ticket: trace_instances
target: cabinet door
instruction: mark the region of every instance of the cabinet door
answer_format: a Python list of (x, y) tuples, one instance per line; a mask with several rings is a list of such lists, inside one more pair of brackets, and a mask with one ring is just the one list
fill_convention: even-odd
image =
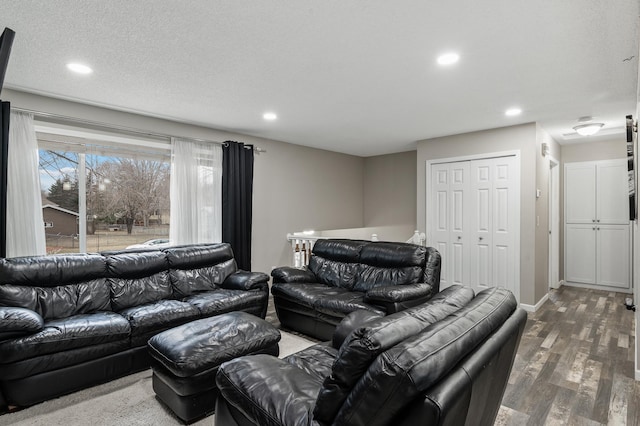
[(630, 267), (630, 258), (629, 254), (630, 246), (630, 238), (629, 225), (597, 225), (597, 244), (596, 248), (597, 268), (597, 284), (623, 288), (630, 288), (630, 283), (629, 271)]
[(596, 167), (594, 163), (565, 164), (565, 219), (566, 223), (594, 223), (596, 219)]
[(596, 218), (598, 223), (605, 224), (629, 224), (628, 189), (628, 177), (627, 164), (625, 160), (617, 160), (597, 163), (597, 209)]
[(565, 277), (566, 281), (591, 284), (596, 284), (596, 226), (593, 224), (567, 224), (565, 227)]

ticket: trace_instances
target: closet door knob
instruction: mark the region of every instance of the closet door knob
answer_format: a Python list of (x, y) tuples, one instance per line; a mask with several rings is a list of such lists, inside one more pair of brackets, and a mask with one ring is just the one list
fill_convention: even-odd
[(461, 236), (457, 236), (457, 239), (460, 240), (461, 240)]
[(479, 241), (482, 241), (483, 239), (483, 237), (479, 237)]

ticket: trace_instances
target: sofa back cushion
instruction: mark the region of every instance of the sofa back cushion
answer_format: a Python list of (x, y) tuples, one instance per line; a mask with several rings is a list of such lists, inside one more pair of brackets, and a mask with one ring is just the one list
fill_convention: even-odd
[(0, 306), (22, 307), (37, 312), (44, 320), (63, 318), (78, 314), (111, 310), (109, 288), (105, 279), (106, 265), (105, 258), (97, 254), (69, 254), (63, 255), (35, 256), (0, 259)]
[(410, 284), (424, 282), (425, 276), (425, 267), (427, 263), (427, 248), (406, 243), (384, 242), (375, 242), (356, 240), (318, 240), (314, 246), (313, 253), (309, 262), (309, 268), (316, 276), (319, 282), (332, 286), (363, 292), (375, 287), (381, 286)]
[(106, 255), (107, 276), (111, 292), (111, 303), (114, 311), (120, 311), (127, 308), (166, 299), (172, 298), (172, 290), (168, 275), (168, 265), (165, 253), (157, 250), (135, 252), (123, 252)]
[(314, 419), (330, 424), (354, 386), (376, 358), (380, 354), (406, 339), (420, 332), (430, 325), (441, 320), (469, 303), (474, 297), (474, 291), (469, 287), (454, 285), (437, 294), (428, 301), (420, 305), (380, 318), (372, 320), (365, 325), (354, 330), (344, 341), (333, 364), (331, 375), (325, 379), (317, 399), (314, 411)]
[(228, 243), (216, 243), (192, 246), (166, 248), (165, 251), (170, 271), (170, 280), (176, 298), (182, 298), (198, 292), (214, 290), (220, 287), (227, 277), (237, 271), (237, 267), (231, 247)]
[(331, 286), (345, 288), (351, 290), (356, 282), (361, 269), (360, 260), (360, 254), (362, 247), (369, 243), (368, 241), (354, 240), (344, 240), (332, 239), (330, 240), (318, 240), (314, 245), (309, 262), (309, 268), (316, 276), (319, 282)]
[(359, 379), (351, 391), (335, 418), (335, 424), (388, 424), (405, 407), (421, 393), (433, 386), (479, 345), (504, 324), (516, 309), (518, 303), (510, 292), (501, 288), (490, 288), (479, 293), (472, 301), (443, 320), (434, 323), (418, 333), (402, 341), (379, 355)]

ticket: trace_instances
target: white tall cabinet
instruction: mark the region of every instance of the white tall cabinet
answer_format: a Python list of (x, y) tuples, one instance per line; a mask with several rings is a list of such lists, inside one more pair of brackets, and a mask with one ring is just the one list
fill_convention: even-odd
[(519, 182), (520, 174), (518, 157), (512, 155), (499, 157), (431, 164), (428, 200), (428, 239), (431, 245), (437, 248), (442, 255), (441, 280), (441, 289), (456, 284), (470, 285), (478, 291), (488, 287), (501, 286), (512, 290), (519, 297), (518, 267), (519, 263)]
[(569, 163), (565, 164), (565, 279), (569, 284), (585, 284), (591, 286), (624, 290), (630, 290), (630, 235), (628, 211), (627, 175), (627, 165), (625, 159), (589, 162)]

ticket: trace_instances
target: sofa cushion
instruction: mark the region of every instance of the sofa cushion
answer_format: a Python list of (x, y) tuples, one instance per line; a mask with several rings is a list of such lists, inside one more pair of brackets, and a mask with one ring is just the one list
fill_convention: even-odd
[(346, 289), (334, 287), (329, 287), (323, 284), (304, 284), (296, 283), (292, 284), (286, 283), (276, 283), (271, 286), (271, 291), (274, 297), (280, 297), (294, 301), (298, 304), (312, 309), (315, 301), (322, 298), (348, 292), (348, 290)]
[(224, 261), (220, 264), (187, 270), (170, 269), (170, 281), (173, 287), (175, 297), (180, 298), (204, 291), (217, 290), (228, 276), (237, 270), (236, 263), (234, 259)]
[(348, 292), (350, 291), (336, 292), (330, 288), (322, 297), (315, 300), (313, 304), (314, 309), (319, 313), (336, 317), (341, 318), (354, 311), (363, 309), (381, 315), (385, 314), (384, 310), (371, 304), (363, 302), (364, 293), (358, 292)]
[(371, 289), (382, 286), (412, 284), (420, 282), (424, 276), (424, 269), (419, 266), (393, 267), (383, 267), (377, 266), (361, 265), (353, 285), (353, 291), (365, 292)]
[(110, 310), (109, 289), (104, 278), (106, 263), (102, 256), (94, 254), (72, 254), (35, 257), (24, 257), (5, 259), (0, 259), (0, 306), (25, 308), (36, 312), (46, 320), (66, 317), (79, 314)]
[(321, 382), (315, 377), (310, 375), (296, 366), (276, 357), (265, 355), (254, 355), (237, 358), (221, 365), (216, 376), (216, 384), (225, 400), (239, 410), (250, 419), (252, 425), (313, 425), (312, 412)]
[(91, 313), (99, 311), (111, 311), (109, 287), (104, 277), (86, 282), (52, 287), (37, 287), (10, 285), (0, 285), (0, 305), (7, 306), (22, 307), (36, 312), (45, 319), (51, 319), (64, 318), (78, 314)]
[(107, 255), (107, 275), (111, 293), (111, 303), (114, 311), (120, 311), (124, 309), (141, 305), (172, 297), (172, 290), (168, 275), (168, 264), (164, 253), (157, 250), (146, 250), (148, 251), (123, 252)]
[(322, 343), (311, 346), (284, 358), (285, 361), (295, 366), (321, 381), (330, 375), (332, 366), (339, 351), (327, 343)]
[(202, 316), (211, 316), (233, 311), (240, 311), (257, 306), (263, 306), (268, 298), (268, 293), (263, 291), (247, 291), (239, 290), (217, 289), (219, 290), (198, 293), (181, 300), (195, 306), (199, 311)]
[(0, 307), (0, 341), (40, 331), (44, 325), (44, 320), (39, 314), (29, 309), (13, 307)]
[(308, 268), (317, 278), (318, 282), (331, 286), (351, 289), (355, 282), (360, 269), (360, 249), (369, 242), (365, 241), (355, 240), (318, 240), (314, 246), (313, 250), (313, 254), (310, 259)]
[(176, 298), (182, 298), (198, 292), (218, 289), (229, 275), (237, 271), (237, 267), (230, 244), (225, 243), (213, 244), (177, 247), (171, 247), (164, 250), (170, 270), (170, 278)]
[(71, 349), (117, 341), (128, 338), (131, 329), (128, 321), (120, 315), (112, 312), (100, 312), (96, 313), (75, 315), (67, 318), (46, 321), (42, 330), (33, 334), (11, 340), (0, 342), (0, 359), (4, 364), (51, 353), (66, 351)]
[(156, 302), (128, 308), (118, 312), (131, 324), (131, 333), (132, 337), (145, 335), (151, 332), (158, 332), (195, 319), (200, 317), (200, 312), (196, 307), (188, 303), (176, 300), (161, 300)]
[(354, 386), (378, 355), (391, 348), (400, 342), (420, 332), (428, 326), (443, 319), (469, 303), (475, 297), (472, 288), (455, 285), (447, 288), (423, 304), (383, 317), (373, 319), (353, 331), (345, 340), (340, 348), (331, 372), (327, 377), (319, 394), (314, 413), (319, 420), (330, 423), (344, 402)]
[[(337, 424), (385, 424), (389, 422), (420, 393), (435, 384), (459, 363), (468, 354), (484, 341), (508, 319), (517, 307), (517, 302), (510, 292), (501, 288), (491, 288), (481, 292), (468, 304), (442, 320), (430, 325), (420, 332), (402, 341), (378, 356), (358, 380), (334, 419)], [(361, 407), (371, 407), (362, 411)]]
[[(0, 376), (4, 380), (21, 379), (41, 373), (53, 372), (56, 370), (75, 365), (125, 351), (130, 347), (128, 336), (122, 336), (119, 340), (112, 341), (105, 343), (84, 346), (62, 351), (57, 351), (29, 358), (7, 363), (0, 363)], [(108, 377), (109, 375), (107, 368), (102, 374)], [(16, 390), (11, 387), (11, 394)], [(69, 379), (68, 383), (73, 383)], [(67, 380), (66, 376), (63, 380)]]

